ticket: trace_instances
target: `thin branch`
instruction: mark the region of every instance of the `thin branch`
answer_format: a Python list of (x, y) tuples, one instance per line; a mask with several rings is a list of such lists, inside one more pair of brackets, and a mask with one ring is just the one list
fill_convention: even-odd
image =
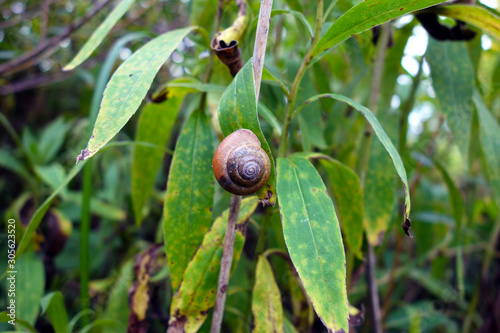
[[(213, 313), (211, 328), (210, 333), (220, 333), (221, 327), (230, 274), (234, 250), (234, 245), (236, 228), (241, 202), (241, 196), (236, 195), (232, 195), (230, 204), (228, 221), (224, 243), (220, 272), (217, 290), (216, 300)], [(253, 57), (253, 66), (255, 82), (255, 87), (256, 99), (258, 100), (266, 47), (270, 21), (271, 11), (273, 0), (262, 0), (260, 10)]]
[(234, 250), (236, 228), (242, 197), (238, 195), (232, 195), (231, 197), (229, 214), (225, 237), (224, 241), (223, 252), (218, 283), (216, 300), (214, 308), (210, 333), (218, 333), (221, 331), (221, 327), (228, 285)]
[(273, 1), (271, 0), (262, 0), (261, 3), (258, 22), (255, 41), (254, 47), (253, 60), (253, 65), (255, 84), (255, 88), (256, 98), (258, 101), (260, 89), (260, 85), (261, 81), (267, 42), (270, 22), (271, 12)]
[(77, 22), (68, 26), (63, 32), (47, 41), (40, 43), (38, 47), (30, 51), (23, 54), (19, 57), (0, 65), (0, 76), (4, 76), (15, 73), (35, 65), (48, 53), (52, 52), (59, 47), (59, 43), (68, 37), (92, 18), (102, 9), (109, 4), (112, 0), (105, 0), (95, 5), (93, 9)]
[(49, 17), (50, 6), (51, 2), (50, 0), (44, 0), (42, 6), (41, 17), (41, 21), (40, 34), (39, 43), (43, 43), (45, 41), (47, 33)]
[[(16, 25), (25, 22), (34, 18), (41, 14), (43, 5), (38, 8), (26, 10), (22, 13), (2, 22), (0, 22), (0, 29), (5, 29)], [(50, 5), (58, 1), (59, 0), (50, 0), (48, 1), (49, 5)], [(2, 5), (3, 1), (0, 1), (0, 6)]]
[[(75, 76), (75, 71), (59, 71), (59, 72), (40, 74), (32, 76), (22, 80), (16, 81), (0, 87), (0, 96), (5, 95), (16, 93), (23, 91), (28, 90), (47, 85), (57, 83), (71, 78)], [(89, 69), (93, 69), (96, 65), (100, 65), (108, 55), (108, 51), (89, 60), (84, 64), (83, 63), (82, 68)]]
[(306, 70), (313, 58), (312, 53), (314, 47), (321, 37), (321, 33), (323, 21), (323, 8), (324, 4), (323, 0), (318, 0), (317, 3), (316, 24), (314, 36), (311, 42), (311, 45), (295, 77), (292, 87), (290, 95), (291, 96), (287, 106), (283, 129), (278, 154), (279, 157), (284, 157), (285, 155), (287, 144), (289, 128), (294, 112), (295, 102), (299, 88), (301, 82)]
[(368, 254), (367, 277), (367, 283), (369, 292), (369, 296), (372, 308), (373, 321), (372, 325), (375, 333), (383, 333), (382, 324), (382, 316), (378, 292), (378, 287), (375, 270), (376, 260), (374, 252), (373, 245), (368, 244)]
[[(387, 48), (388, 43), (390, 36), (390, 31), (391, 27), (390, 22), (383, 25), (376, 55), (376, 59), (374, 65), (369, 107), (374, 115), (377, 111), (377, 104)], [(369, 289), (369, 294), (372, 312), (374, 333), (383, 333), (382, 322), (382, 317), (378, 292), (378, 287), (376, 277), (376, 259), (372, 245), (368, 243), (368, 258), (367, 281)], [(370, 149), (373, 135), (373, 131), (369, 124), (366, 124), (363, 138), (358, 166), (358, 174), (360, 178), (360, 183), (363, 189), (365, 188), (365, 183), (370, 155)]]

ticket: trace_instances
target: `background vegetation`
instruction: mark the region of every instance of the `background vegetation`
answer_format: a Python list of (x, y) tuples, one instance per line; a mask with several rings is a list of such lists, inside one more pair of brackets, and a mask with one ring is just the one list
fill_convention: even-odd
[[(200, 172), (200, 179), (186, 178), (171, 186), (177, 190), (209, 185), (214, 193), (197, 231), (185, 232), (183, 223), (164, 223), (164, 206), (173, 154), (182, 154), (181, 133), (187, 133), (195, 116), (206, 124), (204, 144), (213, 149), (227, 131), (217, 117), (220, 99), (232, 80), (229, 70), (211, 53), (210, 41), (214, 31), (231, 26), (239, 10), (233, 2), (212, 0), (174, 1), (27, 1), (0, 0), (0, 96), (1, 120), (0, 179), (2, 222), (15, 218), (18, 249), (16, 290), (17, 330), (46, 332), (91, 331), (164, 331), (177, 320), (175, 309), (183, 309), (182, 301), (174, 298), (186, 266), (177, 274), (165, 256), (164, 233), (183, 243), (212, 244), (222, 238), (230, 197), (213, 179), (211, 170)], [(467, 26), (477, 34), (469, 42), (432, 40), (413, 15), (387, 17), (375, 44), (371, 27), (327, 38), (335, 21), (360, 1), (324, 1), (324, 28), (318, 30), (316, 2), (297, 0), (275, 0), (259, 102), (260, 128), (275, 157), (292, 156), (285, 160), (318, 170), (334, 203), (342, 231), (347, 265), (345, 269), (351, 331), (379, 332), (379, 323), (385, 332), (499, 332), (500, 279), (498, 239), (500, 232), (500, 72), (498, 3), (479, 4), (472, 10), (449, 6), (438, 9), (443, 24), (452, 27), (457, 23), (450, 17), (473, 23)], [(256, 196), (244, 199), (239, 223), (247, 226), (237, 235), (236, 252), (239, 259), (229, 286), (223, 326), (226, 332), (250, 332), (252, 328), (269, 330), (257, 315), (268, 309), (281, 332), (327, 332), (316, 313), (291, 263), (282, 228), (279, 207), (257, 206)], [(144, 44), (166, 32), (173, 32), (168, 42), (154, 51), (168, 58), (155, 77), (140, 111), (128, 121), (115, 116), (109, 124), (127, 123), (114, 139), (90, 160), (74, 165), (75, 158), (87, 146), (109, 76)], [(407, 189), (411, 199), (411, 239), (400, 227), (405, 215), (405, 192), (390, 156), (365, 121), (362, 104), (370, 108), (393, 143), (408, 175)], [(119, 3), (124, 13), (98, 47), (87, 55), (82, 64), (69, 71), (62, 71)], [(247, 28), (238, 40), (244, 64), (252, 57), (260, 1), (248, 1)], [(213, 302), (199, 300), (185, 315), (195, 322), (187, 331), (209, 331)], [(7, 269), (7, 232), (2, 231), (0, 242), (0, 274)], [(0, 282), (2, 311), (8, 305), (6, 277)], [(12, 330), (5, 313), (0, 313), (0, 330)], [(302, 63), (314, 53), (302, 78), (296, 81)], [(198, 25), (196, 32), (182, 34), (174, 30)], [(281, 210), (295, 203), (294, 196), (280, 202)], [(116, 101), (130, 94), (120, 90), (113, 91)], [(333, 93), (315, 101), (302, 104), (312, 96)], [(374, 12), (366, 11), (354, 17), (371, 17)], [(392, 1), (371, 0), (380, 7)], [(222, 8), (221, 21), (217, 21), (217, 6)], [(293, 119), (286, 117), (303, 106)], [(379, 319), (370, 314), (379, 307)], [(200, 275), (193, 267), (190, 277)], [(330, 253), (344, 256), (342, 249)], [(218, 261), (211, 268), (218, 274)], [(185, 135), (187, 144), (195, 136)], [(198, 250), (199, 257), (211, 254)], [(202, 160), (211, 160), (209, 151)], [(195, 295), (184, 289), (182, 295)]]

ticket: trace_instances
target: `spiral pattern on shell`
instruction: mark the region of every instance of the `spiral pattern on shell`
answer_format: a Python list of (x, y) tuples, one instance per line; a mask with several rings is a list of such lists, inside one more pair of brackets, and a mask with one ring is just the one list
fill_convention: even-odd
[(246, 195), (255, 193), (266, 184), (269, 178), (271, 165), (269, 158), (265, 151), (260, 147), (260, 142), (253, 132), (245, 129), (240, 129), (227, 136), (221, 143), (214, 154), (213, 165), (214, 174), (221, 187), (231, 193), (239, 195)]

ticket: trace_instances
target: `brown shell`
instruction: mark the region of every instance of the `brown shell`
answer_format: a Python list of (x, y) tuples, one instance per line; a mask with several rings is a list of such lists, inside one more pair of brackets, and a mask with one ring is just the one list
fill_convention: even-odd
[(269, 157), (261, 147), (260, 141), (254, 133), (246, 129), (240, 129), (227, 136), (219, 145), (214, 155), (213, 162), (213, 170), (216, 179), (225, 190), (231, 193), (239, 195), (247, 195), (255, 193), (266, 184), (269, 178), (271, 167)]

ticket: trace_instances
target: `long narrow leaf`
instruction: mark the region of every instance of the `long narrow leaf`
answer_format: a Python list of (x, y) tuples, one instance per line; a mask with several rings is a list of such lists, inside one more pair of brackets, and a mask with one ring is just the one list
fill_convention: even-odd
[[(142, 221), (142, 210), (150, 194), (152, 189), (165, 152), (160, 148), (156, 148), (141, 146), (134, 147), (132, 167), (132, 201), (134, 209), (136, 225), (140, 225)], [(165, 147), (167, 143), (181, 105), (184, 96), (176, 96), (169, 99), (163, 103), (158, 104), (152, 103), (146, 105), (143, 110), (139, 120), (136, 138), (137, 141), (146, 142), (158, 145), (160, 147)]]
[[(220, 263), (229, 210), (226, 210), (221, 216), (217, 218), (210, 230), (205, 236), (202, 244), (188, 265), (185, 271), (182, 282), (172, 301), (171, 312), (170, 326), (180, 329), (186, 333), (197, 332), (207, 316), (210, 309), (214, 306), (219, 273), (220, 269)], [(257, 197), (253, 196), (242, 200), (237, 224), (237, 228), (234, 251), (234, 257), (232, 269), (236, 268), (242, 249), (245, 238), (243, 234), (244, 225), (256, 209), (258, 202)]]
[(331, 160), (321, 159), (320, 162), (326, 170), (330, 179), (333, 191), (333, 195), (337, 204), (338, 215), (347, 244), (355, 255), (362, 258), (361, 250), (363, 231), (363, 194), (358, 177), (355, 172), (345, 165), (335, 160)]
[(270, 159), (271, 165), (271, 172), (268, 182), (257, 193), (258, 197), (273, 206), (276, 201), (276, 181), (274, 160), (269, 146), (261, 130), (258, 115), (253, 72), (252, 59), (250, 59), (235, 77), (222, 96), (218, 107), (219, 121), (222, 133), (226, 136), (239, 129), (243, 128), (251, 130), (260, 140), (262, 149), (266, 151)]
[(365, 0), (352, 8), (335, 21), (333, 25), (328, 30), (317, 43), (312, 52), (313, 57), (332, 47), (348, 38), (352, 35), (360, 33), (373, 27), (384, 23), (411, 12), (422, 9), (444, 2), (443, 0)]
[(274, 277), (272, 269), (266, 257), (260, 256), (258, 260), (255, 276), (256, 278), (253, 294), (252, 303), (252, 311), (254, 318), (254, 323), (255, 327), (253, 332), (258, 333), (284, 333), (283, 312), (280, 291)]
[(449, 127), (456, 143), (464, 159), (467, 160), (468, 156), (470, 137), (472, 118), (472, 103), (474, 75), (472, 65), (470, 61), (466, 47), (463, 43), (451, 42), (439, 42), (430, 38), (425, 57), (429, 64), (431, 71), (432, 83), (439, 103), (440, 109), (446, 118)]
[(304, 158), (278, 158), (278, 188), (279, 203), (282, 220), (284, 237), (290, 256), (317, 313), (327, 328), (334, 332), (348, 331), (348, 310), (346, 286), (345, 254), (339, 225), (333, 204), (328, 194), (321, 178), (311, 163)]
[(62, 69), (66, 71), (71, 70), (78, 66), (85, 61), (100, 44), (104, 39), (105, 37), (116, 23), (126, 12), (130, 7), (135, 0), (123, 0), (120, 4), (116, 6), (101, 24), (94, 32), (70, 63)]
[(31, 219), (27, 228), (19, 244), (18, 248), (16, 252), (16, 259), (24, 252), (35, 233), (36, 230), (40, 224), (42, 219), (47, 211), (50, 207), (50, 205), (55, 198), (78, 173), (82, 168), (85, 163), (81, 163), (74, 166), (68, 174), (64, 182), (60, 184), (58, 188), (47, 198), (37, 210)]
[(449, 5), (436, 8), (436, 12), (440, 15), (460, 20), (475, 26), (489, 33), (495, 38), (500, 39), (500, 18), (481, 6), (457, 5)]
[(321, 98), (331, 98), (346, 103), (361, 113), (366, 119), (369, 122), (375, 133), (391, 157), (396, 170), (403, 183), (405, 194), (405, 208), (404, 212), (405, 224), (409, 223), (409, 216), (411, 207), (407, 174), (400, 156), (390, 139), (375, 116), (369, 109), (345, 96), (338, 94), (320, 94), (310, 98), (301, 105), (295, 112), (296, 113), (300, 111), (304, 106)]
[(211, 166), (214, 150), (212, 143), (212, 135), (209, 120), (201, 110), (193, 112), (186, 123), (178, 140), (171, 165), (164, 208), (164, 230), (166, 251), (171, 275), (172, 286), (175, 291), (179, 285), (188, 263), (200, 245), (211, 224), (211, 208), (213, 204), (214, 186), (214, 178)]
[(68, 330), (68, 323), (69, 321), (62, 293), (60, 291), (56, 291), (48, 294), (43, 297), (41, 301), (42, 313), (46, 312), (51, 322), (56, 333), (66, 333)]
[(195, 28), (189, 27), (168, 32), (157, 37), (142, 47), (137, 51), (121, 65), (113, 75), (106, 88), (92, 135), (85, 150), (77, 157), (77, 161), (88, 159), (100, 150), (106, 143), (110, 141), (129, 120), (139, 107), (153, 80), (162, 65), (168, 58), (185, 36)]
[(478, 114), (480, 129), (480, 140), (487, 169), (486, 176), (490, 179), (492, 190), (498, 203), (500, 204), (500, 127), (498, 123), (492, 115), (488, 111), (482, 100), (481, 100), (479, 96), (475, 96), (474, 99)]

